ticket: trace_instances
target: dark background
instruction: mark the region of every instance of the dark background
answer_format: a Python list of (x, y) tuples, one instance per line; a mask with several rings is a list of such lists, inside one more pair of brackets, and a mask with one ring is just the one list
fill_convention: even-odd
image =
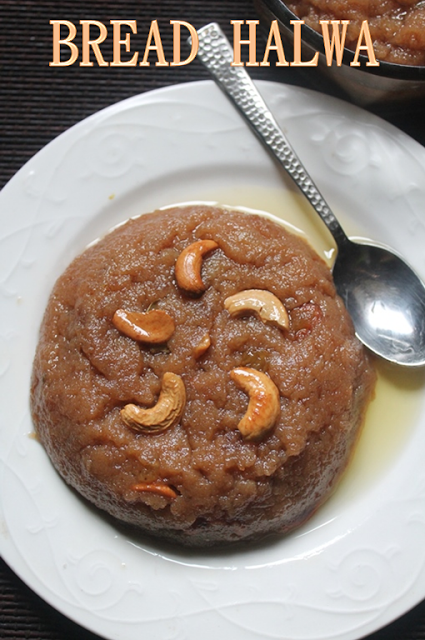
[[(14, 175), (16, 171), (40, 149), (62, 132), (96, 111), (135, 94), (172, 84), (208, 78), (208, 74), (197, 61), (179, 68), (141, 67), (102, 67), (81, 68), (77, 63), (71, 67), (54, 68), (49, 66), (52, 56), (52, 27), (48, 20), (68, 20), (79, 26), (80, 19), (96, 19), (109, 26), (110, 19), (137, 20), (138, 34), (131, 37), (132, 52), (139, 51), (141, 60), (151, 20), (158, 19), (167, 60), (171, 59), (172, 39), (171, 19), (186, 20), (198, 28), (211, 21), (218, 21), (228, 36), (232, 37), (230, 19), (257, 19), (251, 0), (180, 0), (122, 1), (108, 2), (72, 0), (62, 1), (0, 0), (0, 189)], [(37, 596), (0, 559), (0, 639), (68, 640), (75, 637), (81, 640), (96, 640), (96, 636), (82, 629), (59, 614)], [(425, 600), (396, 622), (372, 635), (368, 640), (425, 640)], [(271, 67), (251, 70), (252, 77), (318, 88), (316, 68), (306, 70), (302, 76), (296, 69), (278, 69)], [(396, 113), (377, 112), (425, 145), (425, 130), (421, 107)], [(106, 60), (111, 60), (112, 37), (101, 46)]]

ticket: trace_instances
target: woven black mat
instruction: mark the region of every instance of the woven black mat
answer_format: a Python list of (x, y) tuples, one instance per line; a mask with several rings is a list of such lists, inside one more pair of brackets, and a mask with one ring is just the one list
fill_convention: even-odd
[[(80, 19), (95, 19), (108, 24), (111, 19), (137, 19), (141, 42), (146, 38), (151, 20), (158, 19), (166, 52), (172, 51), (170, 19), (187, 20), (197, 28), (211, 21), (218, 21), (231, 38), (231, 19), (254, 20), (257, 16), (250, 0), (196, 0), (159, 0), (148, 2), (122, 1), (108, 2), (73, 0), (37, 1), (33, 0), (0, 0), (0, 188), (4, 185), (25, 162), (56, 136), (90, 114), (130, 96), (167, 85), (208, 78), (207, 74), (197, 61), (180, 68), (136, 67), (122, 68), (102, 67), (83, 68), (76, 65), (64, 68), (49, 68), (52, 52), (52, 28), (48, 20), (65, 19), (78, 24)], [(22, 583), (4, 562), (0, 561), (0, 640), (12, 639), (63, 640), (74, 638), (93, 640), (97, 637), (84, 630), (55, 611)], [(370, 636), (370, 640), (425, 640), (425, 601), (393, 624)], [(411, 112), (384, 116), (425, 145), (425, 129), (420, 110)], [(254, 69), (252, 75), (256, 78), (313, 86), (313, 76), (301, 76), (292, 69), (277, 70), (272, 66), (268, 68)]]

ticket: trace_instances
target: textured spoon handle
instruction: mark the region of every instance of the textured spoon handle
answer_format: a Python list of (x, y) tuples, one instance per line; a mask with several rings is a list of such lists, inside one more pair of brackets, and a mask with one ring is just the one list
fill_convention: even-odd
[(199, 42), (198, 57), (211, 74), (219, 86), (232, 101), (251, 126), (262, 142), (284, 168), (308, 199), (333, 236), (338, 246), (342, 245), (348, 240), (343, 230), (313, 181), (290, 145), (285, 136), (257, 90), (249, 75), (243, 67), (235, 67), (229, 66), (233, 59), (233, 51), (229, 42), (219, 26), (214, 22), (198, 30)]

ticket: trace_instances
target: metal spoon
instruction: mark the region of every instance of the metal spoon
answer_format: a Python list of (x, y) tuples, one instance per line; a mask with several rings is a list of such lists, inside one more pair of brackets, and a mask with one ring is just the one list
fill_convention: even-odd
[(268, 149), (289, 174), (310, 202), (333, 236), (337, 245), (338, 251), (333, 270), (335, 285), (352, 318), (357, 336), (371, 351), (389, 361), (408, 366), (425, 365), (425, 286), (406, 263), (391, 251), (372, 244), (360, 244), (349, 240), (339, 223), (295, 153), (243, 67), (231, 67), (233, 52), (231, 45), (217, 24), (213, 23), (198, 30), (199, 42), (198, 57), (224, 92), (236, 106)]

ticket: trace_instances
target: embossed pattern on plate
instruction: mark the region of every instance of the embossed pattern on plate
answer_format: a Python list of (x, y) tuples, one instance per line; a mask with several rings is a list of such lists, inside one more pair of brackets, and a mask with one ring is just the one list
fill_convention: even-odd
[[(250, 548), (224, 552), (193, 553), (130, 537), (72, 493), (56, 475), (40, 445), (33, 438), (28, 403), (30, 372), (40, 319), (51, 287), (57, 275), (86, 244), (126, 218), (174, 202), (201, 199), (228, 186), (290, 189), (268, 156), (212, 81), (172, 87), (139, 96), (100, 112), (56, 139), (26, 164), (0, 194), (1, 227), (0, 234), (0, 546), (3, 557), (35, 591), (62, 612), (105, 638), (135, 640), (144, 637), (198, 640), (201, 627), (204, 640), (215, 640), (218, 628), (225, 639), (354, 640), (379, 628), (425, 597), (425, 473), (422, 459), (425, 448), (425, 407), (394, 462), (366, 487), (352, 489), (349, 500), (337, 493), (310, 522), (290, 536)], [(371, 115), (333, 99), (301, 89), (260, 82), (262, 94), (327, 199), (370, 236), (405, 252), (419, 273), (425, 274), (425, 151), (413, 140)]]

